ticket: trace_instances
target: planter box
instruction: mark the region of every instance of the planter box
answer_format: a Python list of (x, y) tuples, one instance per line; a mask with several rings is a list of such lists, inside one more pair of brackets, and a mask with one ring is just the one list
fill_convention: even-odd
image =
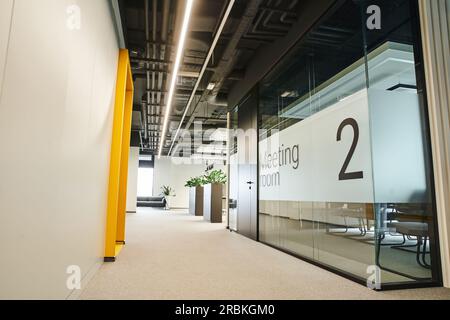
[(189, 213), (192, 215), (199, 216), (203, 216), (204, 188), (201, 186), (197, 186), (199, 187), (194, 187), (190, 188), (189, 203)]
[(204, 186), (204, 219), (213, 223), (222, 223), (222, 210), (223, 184), (209, 184)]

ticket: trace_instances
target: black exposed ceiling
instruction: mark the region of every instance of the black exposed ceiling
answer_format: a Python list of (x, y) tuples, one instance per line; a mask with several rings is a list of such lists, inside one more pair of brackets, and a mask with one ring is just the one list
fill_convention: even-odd
[[(141, 147), (142, 152), (157, 154), (159, 146), (167, 93), (171, 70), (175, 53), (180, 22), (186, 0), (119, 0), (126, 44), (130, 52), (135, 83), (134, 112), (132, 145)], [(236, 0), (235, 4), (191, 107), (183, 125), (190, 128), (193, 121), (201, 121), (208, 129), (226, 127), (227, 97), (229, 88), (237, 81), (241, 81), (248, 64), (257, 50), (287, 34), (297, 20), (301, 4), (301, 0)], [(172, 143), (172, 134), (178, 127), (189, 97), (197, 80), (196, 76), (202, 67), (225, 9), (229, 0), (196, 0), (177, 86), (163, 155), (167, 154)], [(212, 81), (218, 84), (214, 90), (209, 91), (205, 88)]]

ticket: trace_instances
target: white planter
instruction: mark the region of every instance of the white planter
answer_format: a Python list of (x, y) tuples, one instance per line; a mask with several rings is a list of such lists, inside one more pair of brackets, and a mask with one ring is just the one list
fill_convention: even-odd
[(173, 196), (165, 196), (166, 204), (165, 210), (170, 210)]
[(192, 215), (199, 216), (203, 216), (203, 198), (204, 190), (203, 186), (198, 186), (196, 187), (192, 187), (190, 188), (189, 201), (189, 213)]

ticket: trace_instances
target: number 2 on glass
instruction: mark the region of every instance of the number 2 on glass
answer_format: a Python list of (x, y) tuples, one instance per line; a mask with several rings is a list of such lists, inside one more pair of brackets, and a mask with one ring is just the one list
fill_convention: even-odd
[(343, 130), (345, 127), (350, 126), (353, 128), (354, 134), (353, 142), (341, 170), (339, 174), (339, 180), (341, 181), (346, 180), (350, 180), (363, 179), (363, 171), (353, 172), (346, 172), (355, 152), (359, 139), (359, 126), (356, 120), (352, 118), (348, 118), (343, 121), (340, 125), (338, 129), (337, 136), (337, 141), (340, 143)]

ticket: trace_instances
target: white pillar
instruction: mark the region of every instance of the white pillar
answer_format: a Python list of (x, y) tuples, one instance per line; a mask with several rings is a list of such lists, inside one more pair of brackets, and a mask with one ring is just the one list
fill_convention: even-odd
[(450, 50), (449, 46), (450, 20), (450, 0), (419, 0), (422, 31), (425, 70), (427, 86), (427, 92), (433, 154), (433, 159), (439, 231), (442, 266), (444, 286), (450, 287)]

